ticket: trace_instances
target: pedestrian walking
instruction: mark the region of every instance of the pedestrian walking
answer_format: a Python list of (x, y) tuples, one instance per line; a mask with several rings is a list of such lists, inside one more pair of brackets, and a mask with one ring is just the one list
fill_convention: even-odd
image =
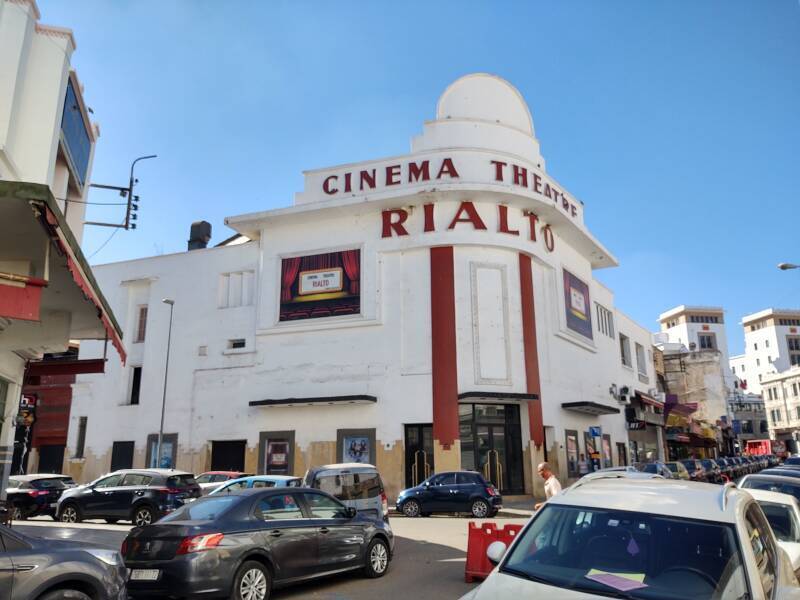
[[(545, 495), (547, 500), (548, 500), (562, 491), (562, 488), (560, 483), (554, 474), (549, 464), (545, 462), (540, 464), (539, 464), (537, 469), (538, 473), (545, 481)], [(536, 503), (534, 509), (537, 510), (545, 503)]]

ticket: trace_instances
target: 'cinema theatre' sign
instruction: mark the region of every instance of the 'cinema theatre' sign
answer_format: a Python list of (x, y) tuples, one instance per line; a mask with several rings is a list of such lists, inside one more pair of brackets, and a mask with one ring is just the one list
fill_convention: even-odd
[[(459, 168), (453, 158), (447, 157), (436, 161), (428, 160), (411, 161), (329, 175), (322, 180), (322, 190), (326, 195), (333, 196), (344, 193), (353, 194), (383, 188), (428, 182), (454, 182), (460, 179)], [(469, 173), (469, 180), (477, 179), (492, 182), (505, 183), (531, 191), (543, 201), (560, 208), (564, 213), (572, 218), (578, 218), (578, 208), (576, 203), (544, 176), (536, 171), (508, 161), (490, 159), (485, 162), (485, 173)]]
[[(515, 236), (526, 236), (530, 241), (535, 242), (541, 237), (546, 249), (551, 253), (555, 248), (555, 238), (550, 224), (542, 224), (536, 214), (526, 210), (521, 211), (527, 226), (524, 230), (512, 229), (509, 225), (509, 206), (497, 204), (497, 232)], [(382, 210), (382, 238), (399, 237), (410, 235), (406, 225), (410, 215), (409, 210), (402, 208)], [(454, 230), (458, 224), (471, 225), (474, 230), (488, 230), (487, 225), (472, 201), (462, 201), (446, 226), (441, 229)], [(423, 232), (429, 232), (437, 231), (437, 224), (434, 217), (434, 203), (427, 203), (422, 206), (423, 210)]]

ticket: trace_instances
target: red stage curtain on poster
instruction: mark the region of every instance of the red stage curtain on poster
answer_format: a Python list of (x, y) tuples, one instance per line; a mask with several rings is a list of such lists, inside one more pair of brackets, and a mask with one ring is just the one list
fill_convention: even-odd
[(327, 317), (338, 317), (360, 313), (360, 249), (355, 249), (283, 259), (281, 269), (280, 321)]
[(359, 294), (360, 261), (360, 250), (348, 250), (341, 253), (342, 262), (347, 276), (350, 280), (350, 294)]
[(300, 257), (294, 257), (292, 258), (285, 258), (282, 262), (282, 279), (281, 302), (291, 302), (292, 298), (292, 288), (299, 272), (301, 260)]

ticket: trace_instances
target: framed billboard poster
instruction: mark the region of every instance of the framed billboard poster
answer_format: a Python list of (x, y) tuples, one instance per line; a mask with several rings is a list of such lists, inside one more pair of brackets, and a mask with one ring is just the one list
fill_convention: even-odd
[(569, 329), (589, 339), (593, 339), (590, 296), (588, 285), (580, 279), (565, 269), (563, 271), (564, 285), (566, 324)]
[(280, 321), (287, 321), (327, 317), (360, 314), (360, 281), (361, 269), (359, 249), (353, 249), (321, 254), (283, 258), (281, 262), (280, 301)]
[(366, 436), (344, 436), (342, 449), (343, 453), (342, 461), (346, 463), (370, 463), (370, 456), (371, 440)]

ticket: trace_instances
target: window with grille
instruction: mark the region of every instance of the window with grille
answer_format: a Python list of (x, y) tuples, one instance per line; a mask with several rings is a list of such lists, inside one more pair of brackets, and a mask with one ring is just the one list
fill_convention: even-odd
[(614, 338), (615, 335), (614, 330), (614, 324), (613, 313), (598, 303), (596, 303), (596, 308), (598, 327), (599, 331), (609, 337)]
[(712, 350), (716, 350), (715, 334), (703, 333), (698, 335), (699, 346), (701, 349)]

